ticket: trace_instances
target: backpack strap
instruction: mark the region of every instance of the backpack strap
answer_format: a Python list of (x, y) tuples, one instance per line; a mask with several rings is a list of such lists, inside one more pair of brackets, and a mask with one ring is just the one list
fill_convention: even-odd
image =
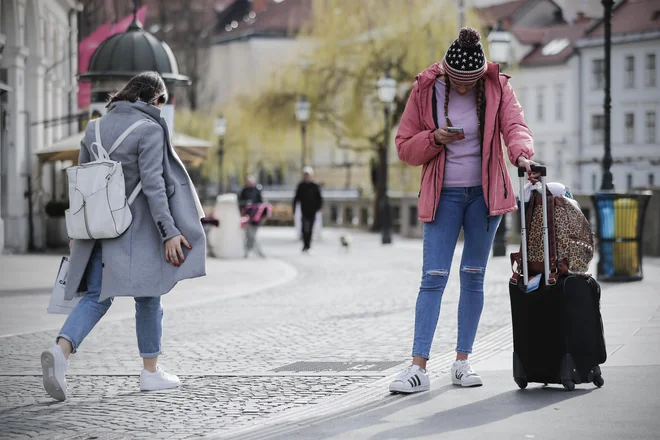
[[(145, 119), (140, 119), (133, 124), (122, 133), (116, 140), (113, 144), (111, 148), (108, 152), (109, 155), (113, 153), (130, 134), (137, 128), (148, 121)], [(98, 128), (98, 122), (97, 125), (97, 142), (100, 144)]]
[(100, 134), (100, 126), (101, 118), (98, 118), (95, 123), (95, 140), (98, 145), (102, 146)]
[(141, 191), (142, 189), (142, 184), (140, 180), (129, 197), (127, 201), (129, 205), (132, 205), (135, 200)]
[[(128, 128), (116, 139), (108, 153), (108, 155), (113, 153), (133, 131), (143, 124), (149, 121), (145, 119), (140, 119), (133, 124)], [(132, 205), (142, 189), (142, 184), (140, 180), (129, 197), (127, 201), (129, 205)]]

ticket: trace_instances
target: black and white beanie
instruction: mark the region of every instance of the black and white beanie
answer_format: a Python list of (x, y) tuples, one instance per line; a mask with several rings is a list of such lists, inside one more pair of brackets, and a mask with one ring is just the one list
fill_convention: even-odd
[(447, 51), (442, 61), (442, 66), (454, 85), (472, 85), (484, 75), (487, 69), (486, 57), (480, 39), (480, 34), (475, 28), (465, 27), (460, 30), (459, 37), (451, 45)]

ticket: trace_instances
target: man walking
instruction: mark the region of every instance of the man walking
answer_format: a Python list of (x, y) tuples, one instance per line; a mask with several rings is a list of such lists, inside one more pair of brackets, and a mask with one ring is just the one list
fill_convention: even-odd
[(313, 181), (313, 171), (311, 167), (305, 167), (303, 170), (303, 180), (298, 185), (293, 202), (293, 212), (295, 212), (297, 203), (300, 203), (300, 207), (302, 220), (302, 231), (304, 246), (302, 251), (306, 253), (310, 250), (312, 237), (313, 228), (317, 212), (322, 208), (323, 199), (321, 193), (320, 187), (317, 183)]

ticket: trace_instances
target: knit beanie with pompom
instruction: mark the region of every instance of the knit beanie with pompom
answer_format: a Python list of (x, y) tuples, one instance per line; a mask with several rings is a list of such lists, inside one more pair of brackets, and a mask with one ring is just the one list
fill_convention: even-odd
[(459, 36), (451, 45), (447, 51), (442, 61), (442, 65), (451, 80), (452, 84), (468, 86), (473, 84), (481, 78), (485, 73), (487, 69), (486, 57), (480, 40), (481, 36), (475, 28), (465, 27), (460, 30)]

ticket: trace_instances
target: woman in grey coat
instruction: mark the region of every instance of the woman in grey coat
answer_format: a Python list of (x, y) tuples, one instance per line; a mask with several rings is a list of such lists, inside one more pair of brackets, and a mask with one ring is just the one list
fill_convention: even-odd
[(158, 357), (161, 353), (162, 320), (163, 314), (160, 296), (168, 292), (181, 280), (205, 275), (206, 242), (200, 219), (204, 214), (189, 176), (170, 143), (167, 126), (159, 111), (167, 99), (167, 90), (161, 77), (156, 72), (144, 72), (131, 79), (108, 103), (109, 110), (106, 115), (88, 124), (81, 146), (79, 164), (91, 162), (90, 148), (95, 141), (95, 124), (100, 124), (101, 144), (108, 147), (138, 120), (147, 120), (129, 134), (110, 158), (123, 164), (127, 198), (141, 181), (142, 190), (131, 206), (133, 220), (127, 231), (117, 239), (97, 240), (72, 240), (69, 272), (67, 277), (66, 298), (71, 300), (78, 291), (85, 293), (64, 324), (54, 346), (42, 353), (43, 381), (49, 395), (62, 402), (67, 396), (66, 374), (69, 355), (76, 352), (83, 340), (108, 310), (115, 296), (135, 296), (138, 349), (144, 365), (140, 378), (140, 389), (146, 391), (174, 388), (181, 384), (176, 376), (166, 373), (158, 364)]

